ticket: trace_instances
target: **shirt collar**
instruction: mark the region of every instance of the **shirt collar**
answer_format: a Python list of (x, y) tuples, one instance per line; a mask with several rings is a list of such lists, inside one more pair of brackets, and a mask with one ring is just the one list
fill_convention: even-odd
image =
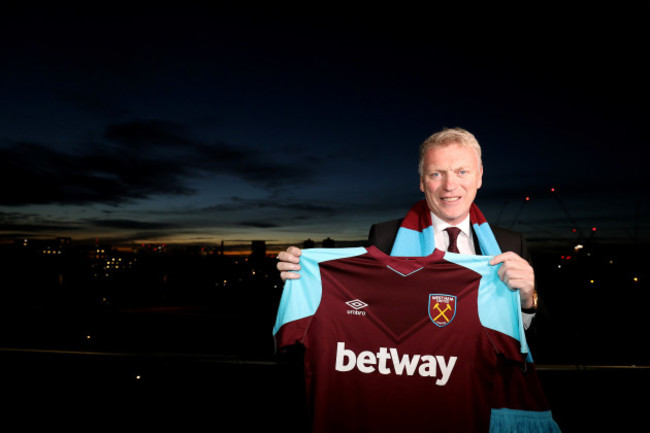
[[(438, 217), (432, 212), (431, 213), (432, 222), (434, 230), (434, 235), (439, 233), (443, 231), (448, 227), (453, 226)], [(471, 238), (470, 218), (468, 213), (465, 219), (455, 226), (459, 228), (465, 235)]]

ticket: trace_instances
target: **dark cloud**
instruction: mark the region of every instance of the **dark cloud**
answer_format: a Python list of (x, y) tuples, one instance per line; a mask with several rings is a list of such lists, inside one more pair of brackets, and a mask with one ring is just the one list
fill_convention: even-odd
[(89, 224), (95, 227), (123, 229), (130, 230), (138, 230), (142, 231), (153, 230), (159, 231), (160, 230), (167, 230), (180, 227), (176, 224), (140, 221), (123, 219), (95, 220), (93, 219), (90, 220), (86, 220)]
[(81, 228), (77, 225), (55, 224), (49, 224), (35, 223), (31, 224), (27, 223), (26, 224), (16, 223), (0, 223), (0, 232), (13, 232), (12, 236), (19, 235), (21, 232), (26, 234), (56, 232), (67, 232), (79, 230)]
[(0, 212), (0, 232), (11, 232), (17, 235), (24, 233), (68, 232), (73, 231), (78, 231), (83, 229), (84, 225), (80, 223), (65, 223), (58, 221), (51, 220), (46, 217), (40, 216), (36, 214), (19, 212)]
[(144, 148), (176, 146), (193, 146), (193, 141), (187, 137), (189, 133), (186, 128), (176, 123), (157, 120), (149, 121), (135, 121), (124, 123), (109, 125), (105, 132), (105, 137), (111, 141), (117, 142), (125, 145), (131, 148)]
[(93, 147), (81, 154), (70, 154), (51, 149), (41, 144), (27, 143), (17, 143), (7, 148), (0, 149), (0, 180), (3, 185), (11, 185), (0, 198), (1, 205), (50, 204), (83, 204), (94, 203), (119, 204), (158, 193), (187, 194), (192, 191), (180, 181), (181, 174), (170, 161), (155, 161), (144, 155), (135, 154), (127, 155), (115, 153), (97, 146)]
[(274, 223), (265, 222), (257, 221), (243, 221), (238, 224), (241, 226), (257, 228), (272, 228), (279, 227), (279, 225)]
[(51, 204), (78, 204), (100, 203), (116, 205), (156, 195), (189, 195), (195, 192), (187, 183), (192, 178), (219, 175), (228, 175), (271, 190), (296, 181), (306, 182), (311, 176), (304, 170), (273, 161), (272, 157), (259, 150), (217, 142), (206, 144), (192, 137), (189, 131), (181, 125), (162, 121), (135, 121), (107, 126), (105, 137), (108, 142), (90, 142), (77, 152), (64, 152), (39, 143), (13, 143), (0, 149), (0, 181), (7, 186), (0, 199), (0, 205)]
[(297, 212), (306, 212), (330, 215), (337, 212), (336, 208), (330, 206), (318, 205), (290, 200), (253, 199), (249, 199), (233, 196), (230, 202), (212, 206), (204, 209), (204, 211), (236, 212), (244, 210), (267, 209), (276, 209), (293, 210)]

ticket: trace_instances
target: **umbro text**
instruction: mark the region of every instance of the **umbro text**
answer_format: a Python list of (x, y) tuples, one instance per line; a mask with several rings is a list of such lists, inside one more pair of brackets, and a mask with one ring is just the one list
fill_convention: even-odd
[(377, 372), (384, 375), (392, 374), (412, 376), (416, 373), (424, 377), (437, 377), (435, 385), (444, 386), (448, 382), (458, 357), (452, 356), (447, 359), (443, 356), (437, 355), (421, 355), (417, 354), (411, 355), (405, 354), (401, 356), (395, 348), (380, 347), (378, 352), (362, 351), (357, 355), (352, 349), (345, 349), (345, 342), (337, 342), (335, 370), (342, 372), (348, 372), (357, 369), (361, 372), (368, 374)]
[(347, 314), (350, 315), (365, 316), (366, 314), (366, 312), (362, 310), (347, 310)]

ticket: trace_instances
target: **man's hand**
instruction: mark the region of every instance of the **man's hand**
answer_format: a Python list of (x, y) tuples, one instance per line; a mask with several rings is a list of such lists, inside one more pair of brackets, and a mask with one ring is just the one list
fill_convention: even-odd
[(284, 282), (288, 279), (297, 279), (301, 277), (296, 271), (300, 271), (299, 258), (302, 253), (300, 249), (294, 246), (291, 246), (285, 251), (280, 252), (277, 257), (278, 261), (276, 266), (280, 273), (281, 278)]
[(498, 275), (503, 282), (512, 290), (520, 290), (521, 308), (532, 308), (534, 305), (534, 297), (535, 281), (534, 270), (526, 260), (513, 252), (506, 252), (494, 257), (490, 262), (491, 265), (503, 264), (498, 271)]

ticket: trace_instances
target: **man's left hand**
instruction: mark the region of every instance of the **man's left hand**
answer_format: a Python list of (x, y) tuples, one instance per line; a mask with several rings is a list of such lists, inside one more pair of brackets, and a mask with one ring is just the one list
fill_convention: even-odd
[(498, 275), (503, 282), (512, 290), (520, 290), (521, 308), (532, 308), (534, 305), (534, 297), (535, 281), (534, 270), (526, 260), (513, 252), (505, 252), (494, 257), (490, 262), (491, 265), (503, 264), (498, 271)]

